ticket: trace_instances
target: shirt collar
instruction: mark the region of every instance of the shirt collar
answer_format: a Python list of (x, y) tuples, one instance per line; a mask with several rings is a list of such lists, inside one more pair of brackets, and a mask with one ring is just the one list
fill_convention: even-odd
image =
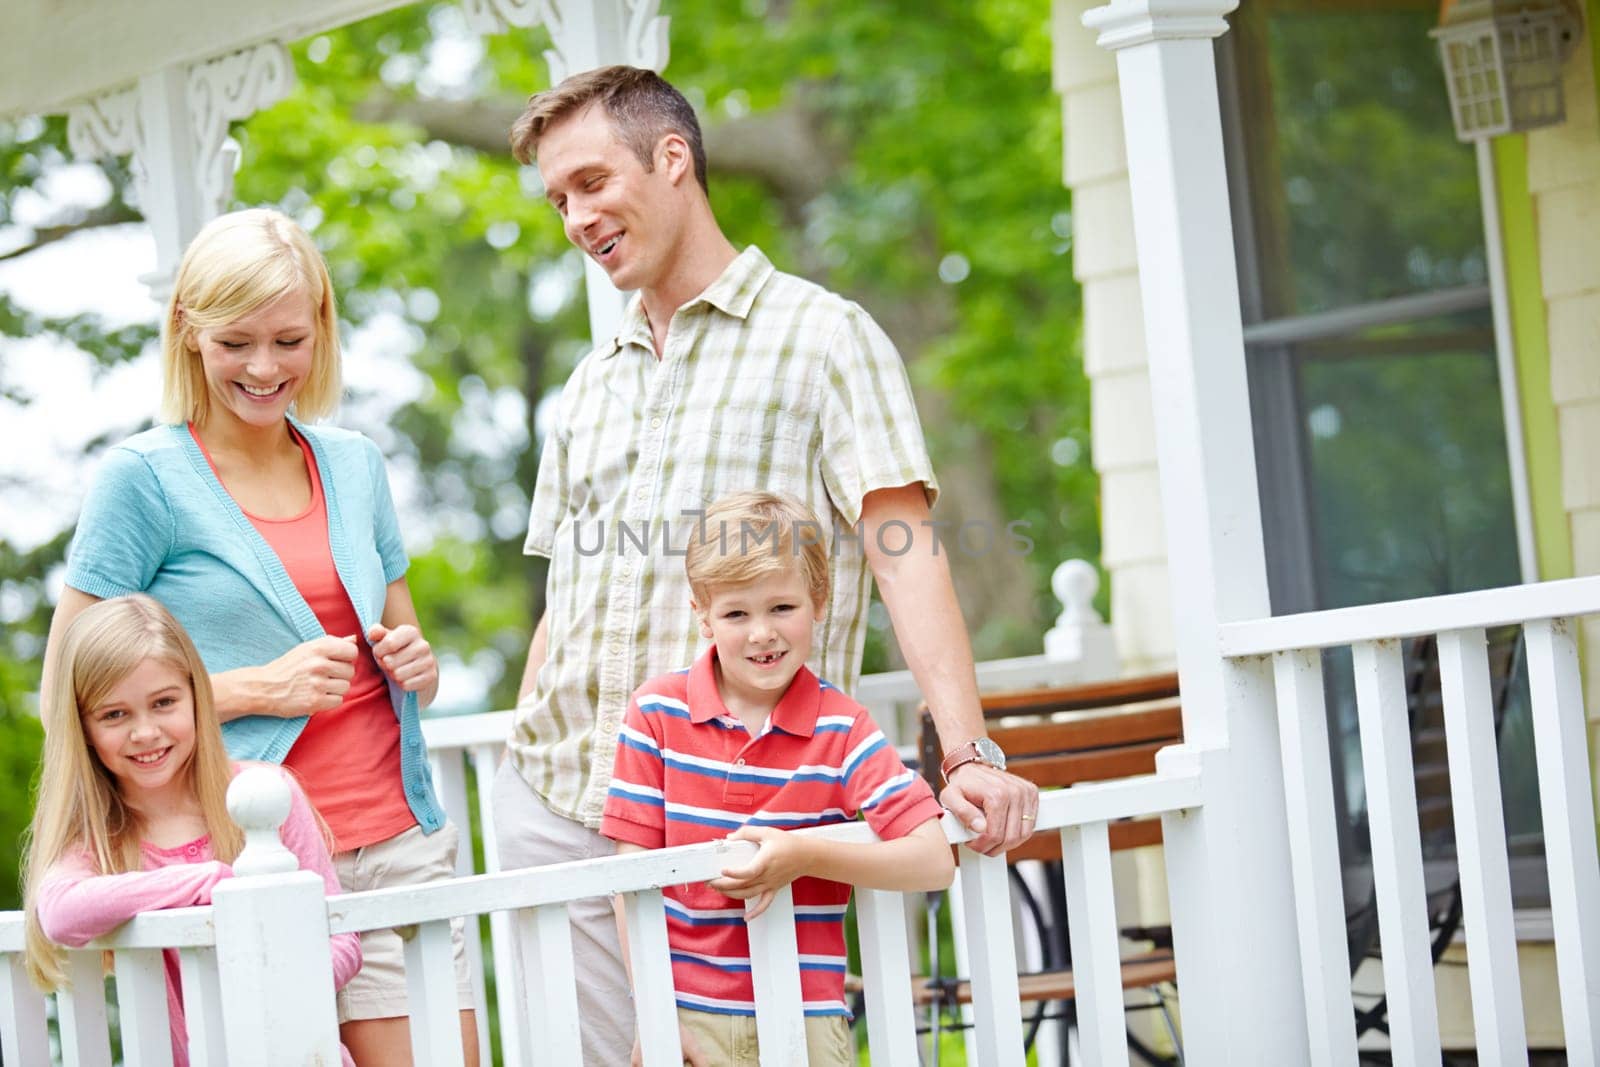
[[(771, 714), (770, 721), (773, 727), (791, 735), (808, 738), (813, 736), (820, 711), (822, 689), (817, 679), (807, 666), (802, 665)], [(738, 718), (728, 711), (717, 688), (715, 673), (716, 649), (712, 646), (697, 659), (691, 668), (688, 683), (688, 703), (691, 722), (700, 725), (720, 716)]]
[[(687, 308), (703, 302), (739, 320), (747, 318), (757, 296), (776, 269), (757, 246), (751, 245), (741, 252), (707, 288), (682, 307)], [(601, 358), (609, 358), (627, 346), (636, 345), (653, 352), (653, 340), (640, 295), (635, 292), (626, 305), (617, 334), (601, 354)]]

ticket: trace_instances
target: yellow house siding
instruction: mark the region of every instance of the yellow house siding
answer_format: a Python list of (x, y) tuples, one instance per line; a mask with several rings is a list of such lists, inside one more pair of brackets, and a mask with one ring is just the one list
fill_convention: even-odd
[(1155, 440), (1121, 106), (1114, 56), (1095, 45), (1095, 35), (1081, 25), (1081, 15), (1100, 0), (1057, 0), (1053, 10), (1054, 86), (1062, 96), (1064, 181), (1073, 193), (1074, 272), (1082, 287), (1084, 312), (1083, 361), (1091, 387), (1092, 452), (1101, 487), (1102, 563), (1109, 576), (1112, 626), (1124, 669), (1135, 672), (1171, 667), (1174, 659), (1170, 594), (1155, 455)]

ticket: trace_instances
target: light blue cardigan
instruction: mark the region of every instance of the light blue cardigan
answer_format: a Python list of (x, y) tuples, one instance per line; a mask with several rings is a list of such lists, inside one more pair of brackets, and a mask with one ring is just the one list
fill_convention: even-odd
[[(68, 558), (66, 585), (101, 599), (143, 591), (162, 601), (187, 630), (211, 673), (263, 665), (305, 641), (324, 636), (324, 629), (273, 551), (223, 487), (187, 427), (164, 424), (136, 435), (111, 449), (83, 505)], [(309, 427), (290, 419), (312, 447), (324, 489), (332, 559), (365, 631), (381, 619), (388, 584), (405, 574), (408, 565), (379, 448), (364, 436), (337, 428)], [(436, 797), (420, 728), (417, 698), (389, 680), (389, 692), (401, 730), (401, 764), (405, 796), (422, 829), (430, 834), (446, 820)], [(233, 758), (282, 762), (308, 719), (249, 716), (223, 724), (224, 739)]]

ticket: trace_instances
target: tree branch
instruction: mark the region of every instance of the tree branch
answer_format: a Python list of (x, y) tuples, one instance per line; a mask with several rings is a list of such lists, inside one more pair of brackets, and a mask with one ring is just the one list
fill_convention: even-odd
[(93, 229), (139, 221), (143, 217), (122, 203), (114, 201), (99, 208), (92, 209), (75, 221), (50, 226), (34, 228), (34, 240), (28, 244), (0, 253), (0, 262), (22, 257), (41, 248), (78, 233)]

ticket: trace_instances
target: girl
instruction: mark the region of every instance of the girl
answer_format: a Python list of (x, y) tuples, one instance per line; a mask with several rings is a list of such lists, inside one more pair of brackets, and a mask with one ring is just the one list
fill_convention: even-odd
[[(340, 396), (340, 351), (333, 291), (325, 263), (304, 230), (278, 211), (254, 209), (221, 216), (200, 230), (180, 262), (163, 327), (164, 424), (136, 435), (110, 451), (83, 505), (46, 656), (47, 668), (58, 631), (95, 599), (145, 591), (165, 604), (189, 632), (213, 678), (224, 738), (234, 758), (283, 763), (294, 771), (334, 837), (335, 869), (347, 892), (445, 879), (454, 874), (457, 835), (435, 797), (418, 715), (438, 687), (438, 662), (420, 631), (405, 573), (408, 567), (379, 449), (360, 434), (309, 424), (333, 411)], [(411, 1063), (403, 946), (396, 931), (363, 934), (363, 970), (339, 995), (340, 1034), (360, 1065), (398, 1067)], [(460, 923), (456, 926), (457, 995), (468, 1066), (475, 1067), (478, 1052)]]
[[(63, 955), (53, 942), (78, 947), (145, 910), (209, 904), (213, 886), (232, 875), (229, 865), (243, 847), (242, 833), (225, 812), (225, 792), (233, 774), (218, 727), (210, 683), (194, 645), (170, 613), (150, 597), (139, 595), (104, 601), (80, 613), (60, 638), (43, 715), (46, 736), (39, 792), (24, 875), (28, 971), (47, 992), (63, 985)], [(303, 868), (321, 874), (330, 895), (341, 892), (314, 813), (291, 775), (287, 775), (293, 805), (279, 835)], [(188, 1064), (187, 1037), (176, 951), (164, 953), (172, 1046), (176, 1067)], [(359, 937), (346, 933), (331, 938), (335, 986), (343, 987), (361, 966)]]

